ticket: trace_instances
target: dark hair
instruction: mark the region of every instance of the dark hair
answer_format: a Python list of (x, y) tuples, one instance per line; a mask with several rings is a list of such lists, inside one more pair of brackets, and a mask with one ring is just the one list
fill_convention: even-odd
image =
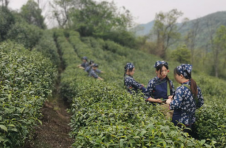
[[(124, 78), (125, 76), (128, 69), (129, 71), (130, 73), (132, 71), (134, 67), (132, 68), (127, 69), (126, 71), (126, 68), (127, 64), (124, 68)], [(125, 80), (124, 82), (124, 87), (125, 85)]]
[(92, 60), (90, 60), (89, 65), (93, 64), (95, 62)]
[[(162, 67), (165, 66), (168, 71), (168, 67), (169, 68), (167, 65), (161, 64), (156, 67), (156, 71), (159, 71), (160, 69), (160, 75), (162, 72)], [(168, 81), (170, 88), (171, 90), (172, 88), (172, 86), (170, 84), (170, 80), (168, 76), (166, 76), (166, 80)]]
[[(195, 80), (191, 78), (191, 74), (187, 73), (187, 75), (188, 75), (190, 79), (189, 79), (191, 83), (190, 87), (191, 91), (191, 93), (195, 96), (199, 95), (198, 94), (197, 84), (196, 84)], [(175, 68), (174, 71), (174, 75), (177, 75), (175, 74), (180, 75), (181, 75), (181, 74), (177, 68)]]

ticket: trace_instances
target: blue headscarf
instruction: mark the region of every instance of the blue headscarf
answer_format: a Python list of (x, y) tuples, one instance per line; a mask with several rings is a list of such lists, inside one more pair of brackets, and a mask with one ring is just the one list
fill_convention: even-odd
[(154, 64), (154, 68), (158, 67), (159, 65), (163, 65), (168, 66), (168, 63), (164, 61), (156, 61), (155, 66)]
[(125, 67), (124, 66), (125, 70), (126, 71), (129, 69), (133, 69), (135, 66), (131, 63), (127, 63)]
[(86, 60), (87, 60), (89, 59), (85, 56), (81, 59)]
[(177, 71), (181, 74), (187, 79), (191, 79), (191, 77), (192, 65), (188, 64), (181, 64), (181, 65), (177, 67)]

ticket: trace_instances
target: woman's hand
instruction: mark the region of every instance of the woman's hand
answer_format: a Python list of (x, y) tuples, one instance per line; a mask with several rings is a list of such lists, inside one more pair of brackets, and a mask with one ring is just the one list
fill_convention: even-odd
[(168, 100), (169, 99), (173, 100), (173, 96), (171, 95), (172, 96), (168, 96)]
[(169, 104), (171, 103), (172, 99), (167, 99), (166, 103)]

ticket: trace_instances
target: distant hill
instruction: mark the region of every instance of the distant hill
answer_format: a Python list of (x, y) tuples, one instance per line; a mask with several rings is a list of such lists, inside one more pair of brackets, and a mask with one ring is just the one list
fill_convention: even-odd
[(132, 29), (132, 31), (134, 31), (137, 36), (144, 36), (148, 34), (153, 27), (154, 25), (154, 21), (152, 21), (146, 24), (141, 24)]
[[(213, 32), (215, 32), (219, 26), (224, 25), (226, 26), (226, 11), (222, 11), (214, 13), (192, 20), (188, 21), (187, 23), (180, 31), (183, 37), (192, 27), (192, 23), (193, 25), (194, 21), (199, 21), (200, 27), (199, 33), (197, 37), (197, 45), (198, 47), (202, 47), (206, 45), (207, 44), (209, 40), (210, 30)], [(135, 32), (137, 36), (141, 36), (148, 35), (153, 27), (154, 25), (154, 21), (151, 21), (150, 23), (144, 24), (139, 25), (133, 29)], [(182, 24), (177, 24), (180, 25)], [(209, 23), (209, 28), (208, 26)]]
[(183, 37), (191, 28), (192, 30), (192, 24), (196, 21), (200, 22), (199, 23), (199, 30), (198, 35), (196, 41), (197, 39), (197, 46), (195, 47), (203, 47), (207, 45), (210, 39), (211, 32), (214, 33), (215, 33), (218, 28), (222, 25), (225, 25), (226, 27), (226, 11), (223, 11), (219, 12), (213, 13), (203, 17), (189, 21), (180, 31)]

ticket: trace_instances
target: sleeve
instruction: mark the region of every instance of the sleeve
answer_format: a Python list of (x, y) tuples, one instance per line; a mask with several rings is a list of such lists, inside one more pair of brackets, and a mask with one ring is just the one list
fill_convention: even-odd
[(94, 71), (97, 73), (101, 73), (101, 70), (97, 69)]
[(180, 109), (181, 107), (182, 102), (183, 98), (182, 99), (183, 91), (181, 87), (178, 87), (175, 93), (173, 100), (170, 104), (170, 110)]
[(147, 97), (151, 97), (152, 95), (152, 93), (154, 89), (154, 80), (150, 80), (148, 84), (146, 89), (145, 94)]
[(201, 90), (198, 86), (198, 103), (196, 108), (200, 108), (204, 103), (204, 99), (201, 92)]
[(175, 93), (175, 89), (172, 81), (170, 79), (170, 84), (172, 88), (170, 91), (171, 93), (169, 94), (174, 95)]
[(90, 66), (87, 66), (85, 69), (86, 72), (89, 72)]
[(91, 73), (91, 76), (97, 79), (99, 77), (93, 70)]
[(81, 66), (85, 68), (85, 63), (82, 63)]
[(88, 61), (87, 63), (86, 61), (85, 67), (88, 67), (89, 65)]
[(134, 80), (133, 78), (132, 81), (132, 86), (137, 89), (140, 89), (144, 86)]

